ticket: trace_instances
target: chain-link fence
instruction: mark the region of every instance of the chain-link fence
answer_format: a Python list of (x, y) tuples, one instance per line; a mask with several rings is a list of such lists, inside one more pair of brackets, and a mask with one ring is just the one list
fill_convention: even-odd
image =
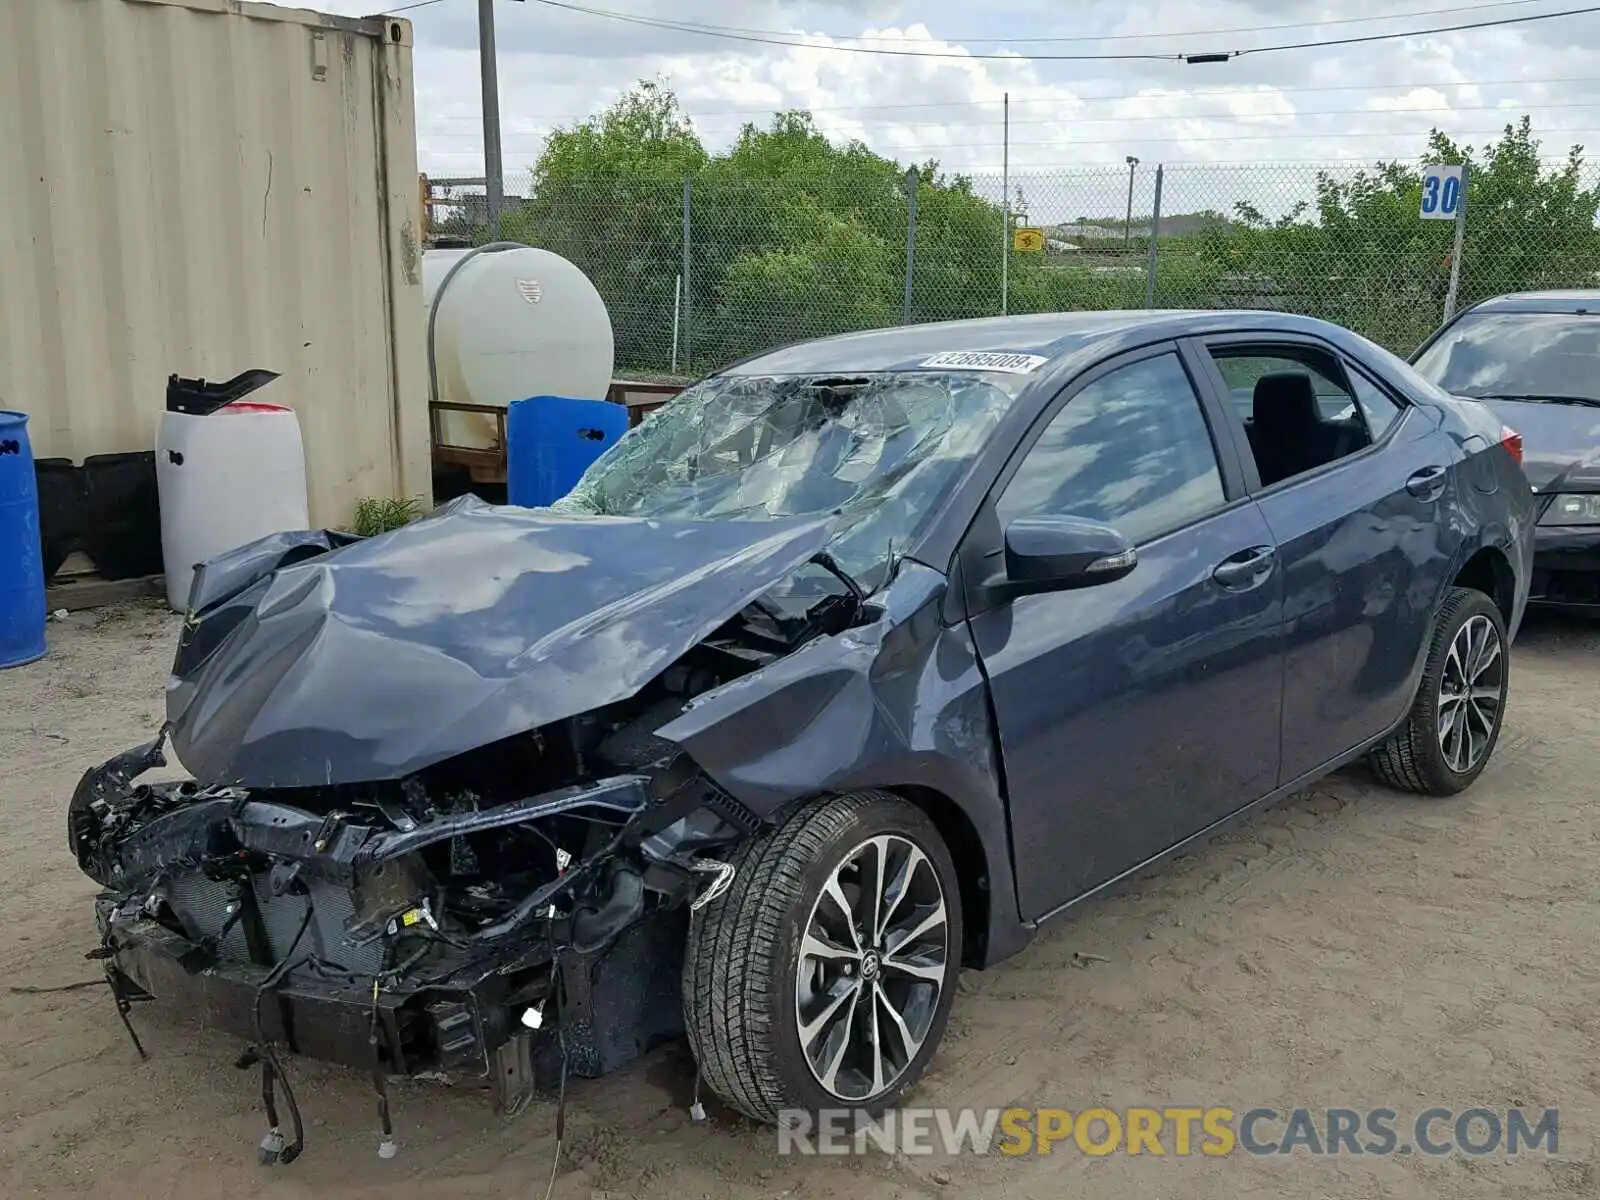
[[(1019, 175), (1003, 180), (868, 168), (851, 177), (749, 180), (711, 171), (691, 180), (650, 178), (554, 184), (509, 183), (501, 236), (552, 249), (583, 268), (607, 302), (615, 330), (618, 372), (700, 375), (745, 354), (800, 339), (894, 324), (1028, 312), (1124, 308), (1261, 308), (1315, 315), (1350, 327), (1405, 355), (1443, 319), (1452, 266), (1453, 222), (1421, 220), (1419, 164), (1393, 163), (1377, 167), (1264, 164), (1248, 166), (1191, 165)], [(1458, 306), (1510, 290), (1600, 286), (1600, 171), (1556, 161), (1474, 174), (1469, 185)], [(483, 239), (482, 191), (470, 189), (434, 209), (433, 231)]]

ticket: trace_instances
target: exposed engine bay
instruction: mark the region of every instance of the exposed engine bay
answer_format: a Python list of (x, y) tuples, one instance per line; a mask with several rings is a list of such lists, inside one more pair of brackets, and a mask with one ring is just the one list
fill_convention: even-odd
[[(889, 774), (936, 742), (975, 746), (980, 776), (994, 777), (985, 703), (971, 649), (933, 661), (945, 576), (896, 552), (960, 478), (1010, 398), (978, 377), (887, 373), (856, 377), (712, 378), (620, 441), (561, 504), (542, 511), (491, 506), (466, 496), (399, 530), (366, 540), (334, 529), (276, 534), (197, 566), (157, 738), (85, 773), (69, 805), (69, 842), (84, 872), (99, 883), (97, 949), (125, 1025), (134, 1002), (157, 997), (249, 1041), (240, 1067), (261, 1067), (265, 1162), (291, 1162), (304, 1133), (280, 1050), (371, 1070), (385, 1149), (392, 1154), (387, 1078), (438, 1074), (488, 1084), (507, 1111), (522, 1106), (537, 1083), (604, 1074), (684, 1030), (680, 970), (691, 913), (731, 885), (733, 849), (769, 825), (785, 805)], [(946, 698), (933, 724), (910, 717), (923, 686)], [(172, 749), (191, 780), (147, 783)], [(896, 578), (900, 608), (885, 605)]]
[[(264, 1161), (293, 1161), (304, 1136), (276, 1047), (371, 1070), (380, 1099), (382, 1145), (392, 1149), (385, 1077), (433, 1073), (492, 1086), (506, 1111), (524, 1105), (537, 1083), (606, 1073), (682, 1030), (676, 980), (689, 908), (719, 895), (733, 876), (726, 851), (761, 827), (761, 818), (716, 786), (680, 747), (655, 733), (702, 696), (862, 619), (866, 597), (824, 552), (816, 552), (771, 593), (753, 599), (629, 697), (431, 763), (400, 778), (306, 786), (138, 782), (140, 776), (165, 764), (169, 731), (85, 774), (70, 803), (68, 836), (81, 867), (105, 889), (97, 901), (100, 949), (124, 1023), (133, 1002), (150, 996), (186, 998), (207, 1020), (252, 1042), (242, 1065), (261, 1065), (271, 1131), (261, 1146)], [(174, 673), (194, 678), (240, 631), (238, 623), (218, 637), (207, 618), (237, 605), (232, 587), (214, 609), (192, 613)], [(275, 1108), (281, 1088), (296, 1132), (286, 1137)]]

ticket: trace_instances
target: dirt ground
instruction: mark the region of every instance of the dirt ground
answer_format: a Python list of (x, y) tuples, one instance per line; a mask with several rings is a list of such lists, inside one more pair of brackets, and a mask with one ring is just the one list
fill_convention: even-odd
[[(1050, 932), (1002, 968), (966, 975), (942, 1053), (912, 1103), (957, 1106), (1062, 1106), (1392, 1107), (1406, 1117), (1429, 1107), (1560, 1107), (1560, 1155), (1346, 1158), (1085, 1157), (1069, 1147), (1047, 1157), (779, 1158), (774, 1134), (721, 1113), (692, 1125), (685, 1111), (693, 1073), (685, 1049), (669, 1047), (620, 1077), (573, 1085), (556, 1197), (802, 1197), (812, 1200), (962, 1195), (1010, 1197), (1499, 1197), (1600, 1195), (1596, 1129), (1600, 1116), (1600, 771), (1600, 627), (1548, 619), (1531, 623), (1515, 651), (1508, 725), (1492, 765), (1469, 794), (1444, 802), (1391, 794), (1360, 774), (1339, 775)], [(256, 1074), (233, 1069), (240, 1045), (145, 1004), (133, 1016), (153, 1058), (139, 1062), (102, 987), (48, 994), (20, 990), (94, 979), (91, 885), (65, 848), (64, 805), (81, 770), (146, 737), (158, 724), (177, 619), (153, 607), (128, 606), (53, 622), (49, 658), (0, 675), (0, 877), (11, 890), (0, 934), (0, 1195), (301, 1197), (542, 1197), (552, 1167), (554, 1103), (539, 1102), (514, 1122), (493, 1117), (479, 1094), (414, 1083), (394, 1089), (399, 1157), (378, 1160), (369, 1080), (297, 1061), (290, 1066), (309, 1129), (301, 1161), (269, 1173), (254, 1162), (262, 1127)]]

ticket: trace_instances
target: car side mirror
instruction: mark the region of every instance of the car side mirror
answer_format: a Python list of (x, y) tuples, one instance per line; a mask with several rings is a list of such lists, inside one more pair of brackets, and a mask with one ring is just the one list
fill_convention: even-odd
[(989, 590), (1000, 600), (1025, 595), (1077, 589), (1112, 582), (1129, 574), (1138, 563), (1137, 551), (1116, 528), (1101, 522), (1070, 516), (1018, 517), (1006, 527), (1004, 535), (1004, 576), (990, 581)]

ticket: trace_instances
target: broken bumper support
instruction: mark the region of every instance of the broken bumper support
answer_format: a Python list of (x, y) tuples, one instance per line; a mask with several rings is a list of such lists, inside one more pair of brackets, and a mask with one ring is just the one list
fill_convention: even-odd
[[(433, 986), (380, 988), (374, 996), (372, 981), (328, 976), (302, 965), (260, 994), (273, 970), (251, 963), (213, 963), (203, 947), (153, 921), (120, 912), (114, 900), (102, 899), (98, 906), (110, 970), (133, 1001), (152, 999), (198, 1017), (202, 1024), (245, 1040), (275, 1043), (300, 1056), (371, 1071), (375, 1052), (385, 1074), (397, 1075), (440, 1074), (461, 1082), (477, 1081), (495, 1090), (499, 1106), (513, 1112), (536, 1086), (555, 1086), (564, 1054), (571, 1074), (595, 1079), (628, 1064), (654, 1046), (683, 1034), (679, 985), (688, 910), (657, 910), (627, 929), (602, 950), (557, 949), (560, 996), (512, 991), (507, 982), (509, 961), (483, 962), (468, 979)], [(517, 1020), (523, 1010), (553, 1001), (555, 1019), (532, 1035)]]
[[(96, 903), (103, 961), (125, 1021), (126, 1002), (153, 999), (252, 1044), (239, 1065), (261, 1065), (270, 1132), (261, 1145), (264, 1161), (291, 1162), (302, 1144), (298, 1111), (279, 1051), (371, 1072), (379, 1099), (382, 1155), (392, 1154), (386, 1077), (426, 1074), (492, 1087), (503, 1111), (518, 1111), (536, 1087), (555, 1084), (568, 1073), (592, 1078), (624, 1066), (655, 1044), (682, 1034), (680, 972), (690, 910), (726, 890), (734, 868), (704, 854), (747, 836), (760, 821), (704, 778), (685, 757), (664, 773), (608, 777), (496, 805), (419, 819), (414, 809), (378, 800), (324, 813), (297, 806), (290, 793), (176, 783), (140, 786), (134, 780), (163, 761), (161, 737), (84, 774), (70, 804), (68, 840), (83, 869), (106, 888)], [(420, 853), (431, 846), (521, 824), (577, 816), (595, 823), (600, 848), (541, 882), (485, 925), (440, 924), (427, 904), (434, 887)], [(272, 1099), (279, 1088), (295, 1124), (293, 1142), (285, 1140)]]
[(417, 988), (379, 988), (375, 995), (372, 980), (326, 974), (304, 965), (289, 971), (275, 984), (269, 978), (276, 970), (253, 963), (215, 961), (203, 947), (153, 921), (136, 916), (129, 919), (110, 902), (102, 901), (99, 910), (111, 968), (131, 987), (133, 999), (155, 999), (196, 1016), (203, 1025), (246, 1040), (264, 1039), (284, 1046), (293, 1054), (365, 1070), (372, 1068), (374, 1051), (369, 1039), (377, 1019), (378, 1059), (389, 1074), (408, 1075), (434, 1070), (455, 1076), (488, 1076), (493, 1052), (509, 1035), (504, 1021), (497, 1018), (508, 991), (494, 972), (498, 964), (486, 964), (471, 983)]

